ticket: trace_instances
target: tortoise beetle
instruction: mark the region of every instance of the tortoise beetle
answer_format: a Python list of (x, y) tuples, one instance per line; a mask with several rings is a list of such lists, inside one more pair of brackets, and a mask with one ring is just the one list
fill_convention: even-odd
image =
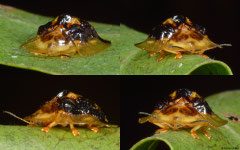
[(74, 136), (75, 136), (79, 135), (79, 131), (74, 128), (74, 125), (79, 126), (85, 126), (95, 132), (99, 131), (98, 127), (117, 127), (116, 125), (112, 125), (108, 124), (108, 121), (105, 115), (97, 104), (87, 99), (82, 96), (66, 90), (63, 90), (55, 97), (51, 100), (45, 103), (41, 108), (31, 115), (23, 118), (18, 117), (10, 112), (6, 111), (4, 111), (4, 112), (9, 114), (29, 124), (27, 125), (30, 126), (47, 126), (42, 129), (43, 132), (47, 132), (53, 127), (57, 125), (60, 125), (64, 127), (68, 125), (70, 125), (70, 127)]
[(181, 128), (191, 128), (191, 134), (195, 140), (199, 138), (196, 132), (198, 129), (202, 128), (202, 131), (210, 140), (211, 136), (207, 131), (211, 127), (209, 126), (215, 127), (219, 127), (227, 124), (227, 121), (222, 119), (212, 111), (207, 102), (200, 96), (195, 92), (188, 89), (178, 89), (171, 94), (166, 98), (155, 106), (155, 110), (150, 114), (144, 112), (140, 112), (140, 114), (148, 115), (139, 119), (139, 123), (143, 123), (148, 122), (152, 123), (160, 127), (161, 129), (156, 130), (155, 134), (156, 133), (166, 132), (170, 128), (174, 130), (177, 130)]
[(67, 14), (62, 14), (54, 19), (54, 20), (43, 25), (39, 27), (36, 38), (32, 39), (33, 40), (28, 41), (21, 46), (21, 48), (26, 49), (31, 52), (37, 55), (54, 56), (67, 56), (75, 54), (76, 52), (83, 57), (93, 55), (98, 53), (104, 50), (109, 47), (111, 42), (103, 39), (99, 36), (93, 27), (86, 21), (76, 17), (71, 16)]
[(205, 28), (193, 23), (186, 17), (180, 15), (176, 15), (171, 18), (168, 19), (161, 24), (163, 25), (159, 25), (153, 28), (152, 31), (149, 36), (146, 40), (140, 43), (135, 44), (135, 46), (139, 48), (150, 52), (150, 56), (152, 56), (156, 54), (157, 53), (161, 53), (161, 57), (160, 55), (157, 60), (159, 61), (163, 59), (167, 52), (171, 53), (176, 54), (175, 58), (181, 58), (183, 53), (197, 54), (208, 58), (208, 56), (203, 54), (206, 50), (208, 50), (216, 48), (222, 48), (222, 46), (231, 46), (231, 44), (217, 44), (211, 41), (206, 34), (206, 30)]

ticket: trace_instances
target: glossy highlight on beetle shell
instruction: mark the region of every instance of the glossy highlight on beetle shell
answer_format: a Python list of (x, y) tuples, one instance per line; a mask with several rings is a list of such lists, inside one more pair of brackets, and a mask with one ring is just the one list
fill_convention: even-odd
[(79, 133), (74, 127), (74, 125), (79, 126), (85, 126), (95, 132), (99, 131), (98, 127), (117, 127), (116, 125), (112, 125), (108, 124), (108, 121), (105, 114), (102, 111), (98, 105), (90, 100), (85, 98), (82, 96), (78, 94), (76, 94), (67, 90), (63, 90), (56, 96), (51, 100), (45, 103), (41, 108), (31, 115), (23, 118), (23, 119), (9, 112), (5, 111), (7, 113), (21, 120), (26, 122), (31, 126), (47, 126), (41, 130), (47, 132), (53, 127), (57, 125), (65, 126), (70, 125), (70, 127), (74, 136), (80, 135), (79, 134)]
[(43, 25), (39, 27), (36, 38), (33, 39), (23, 44), (21, 47), (37, 55), (54, 56), (68, 56), (77, 53), (81, 56), (88, 56), (96, 54), (104, 50), (109, 47), (111, 42), (103, 39), (99, 36), (93, 27), (86, 21), (76, 17), (71, 16), (67, 14), (62, 14), (54, 19), (54, 20)]
[(196, 132), (199, 128), (202, 128), (202, 131), (210, 140), (211, 136), (207, 131), (210, 127), (219, 127), (224, 125), (228, 122), (222, 119), (214, 113), (206, 101), (200, 96), (195, 92), (188, 89), (178, 89), (161, 101), (156, 105), (154, 111), (150, 114), (142, 112), (139, 114), (144, 114), (148, 117), (143, 117), (139, 119), (139, 123), (144, 123), (148, 121), (160, 127), (155, 133), (166, 132), (170, 128), (177, 130), (181, 128), (192, 128), (191, 133), (194, 138), (198, 139)]
[(58, 110), (62, 110), (69, 113), (70, 114), (76, 116), (82, 115), (86, 115), (87, 114), (97, 118), (98, 119), (102, 122), (106, 123), (108, 122), (105, 114), (103, 113), (98, 105), (90, 100), (85, 98), (81, 96), (70, 92), (66, 90), (60, 92), (57, 97), (58, 97), (57, 103), (56, 105), (58, 106)]
[(158, 57), (158, 61), (159, 61), (164, 58), (167, 52), (171, 53), (176, 54), (176, 58), (180, 58), (182, 57), (181, 53), (185, 53), (196, 54), (206, 57), (209, 57), (203, 54), (206, 50), (209, 50), (215, 48), (222, 48), (222, 46), (231, 46), (231, 44), (217, 44), (211, 41), (206, 34), (206, 29), (203, 27), (196, 24), (194, 24), (186, 17), (180, 15), (176, 15), (171, 18), (170, 18), (165, 21), (160, 25), (155, 27), (152, 31), (147, 39), (141, 43), (135, 44), (136, 46), (137, 47), (150, 52), (151, 57), (152, 56), (159, 52), (162, 55)]

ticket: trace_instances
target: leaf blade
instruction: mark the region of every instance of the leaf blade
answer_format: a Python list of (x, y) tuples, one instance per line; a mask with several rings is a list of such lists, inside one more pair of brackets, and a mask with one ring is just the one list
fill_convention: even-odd
[(104, 150), (120, 150), (120, 128), (100, 128), (100, 132), (96, 133), (87, 129), (81, 128), (77, 128), (81, 135), (74, 137), (71, 132), (69, 128), (57, 127), (52, 129), (47, 133), (42, 132), (40, 127), (15, 126), (0, 125), (0, 148), (7, 150), (24, 149), (28, 150), (33, 149), (37, 150), (48, 149), (57, 149), (61, 150), (70, 149), (78, 149), (91, 150), (95, 149)]

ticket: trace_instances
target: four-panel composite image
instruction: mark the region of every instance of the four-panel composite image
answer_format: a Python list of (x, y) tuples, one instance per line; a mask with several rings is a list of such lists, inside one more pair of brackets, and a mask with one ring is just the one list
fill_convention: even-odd
[(239, 9), (236, 1), (212, 0), (185, 0), (181, 1), (173, 0), (123, 0), (113, 1), (99, 0), (86, 1), (80, 0), (56, 1), (14, 1), (0, 0), (0, 89), (1, 93), (0, 108), (0, 150), (197, 150), (211, 150), (240, 149), (240, 88), (238, 38)]

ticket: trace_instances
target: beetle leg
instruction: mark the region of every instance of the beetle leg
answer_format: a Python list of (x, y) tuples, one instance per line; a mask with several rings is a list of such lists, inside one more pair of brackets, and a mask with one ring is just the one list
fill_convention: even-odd
[(178, 59), (182, 57), (181, 52), (179, 52), (175, 50), (164, 49), (164, 51), (166, 51), (170, 53), (176, 54), (175, 58)]
[(195, 127), (191, 129), (191, 134), (195, 139), (199, 139), (198, 134), (197, 136), (196, 132), (201, 126), (202, 128), (202, 125), (199, 125), (195, 126)]
[(154, 56), (157, 52), (149, 52), (150, 57), (151, 56)]
[(163, 133), (168, 131), (169, 127), (164, 127), (166, 128), (159, 129), (154, 132), (156, 133)]
[(199, 52), (199, 56), (200, 55), (204, 57), (209, 58), (208, 56), (203, 54), (205, 51), (206, 50), (202, 50)]
[(87, 127), (88, 128), (94, 132), (98, 132), (100, 130), (98, 128), (90, 126), (89, 124)]
[(168, 131), (169, 127), (166, 125), (160, 124), (156, 124), (156, 125), (161, 127), (161, 129), (156, 130), (155, 133), (162, 133)]
[(166, 55), (166, 52), (164, 51), (160, 51), (161, 55), (157, 58), (157, 61), (159, 61), (163, 59)]
[(57, 123), (55, 121), (51, 123), (46, 127), (41, 130), (44, 132), (48, 132), (50, 129), (51, 128), (57, 125)]
[(71, 129), (74, 136), (75, 136), (79, 135), (79, 131), (76, 129), (75, 129), (73, 124), (70, 124), (70, 129)]
[(202, 131), (205, 135), (205, 137), (206, 135), (209, 140), (211, 137), (211, 135), (206, 131), (210, 128), (207, 126), (206, 126), (202, 128)]

